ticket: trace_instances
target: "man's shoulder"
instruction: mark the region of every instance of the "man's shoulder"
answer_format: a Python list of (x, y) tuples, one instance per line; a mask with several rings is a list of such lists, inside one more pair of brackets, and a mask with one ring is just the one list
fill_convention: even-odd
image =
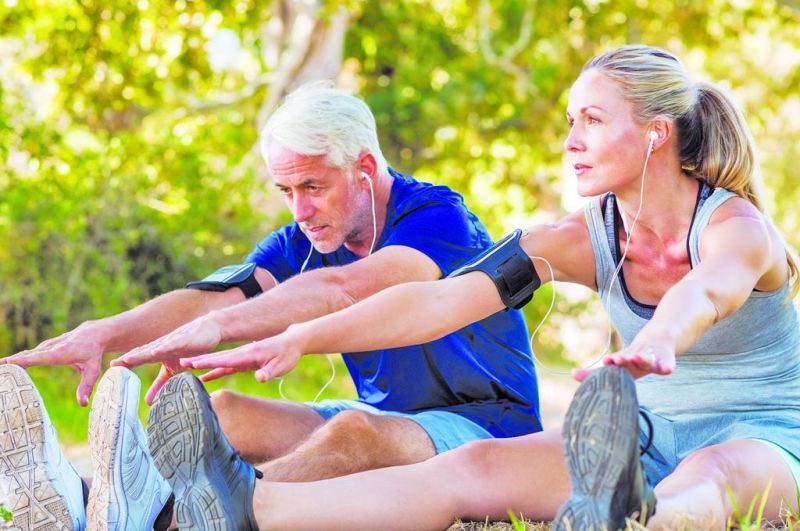
[(290, 222), (290, 223), (280, 226), (271, 231), (258, 241), (249, 255), (244, 259), (248, 262), (255, 262), (263, 267), (262, 262), (270, 257), (291, 255), (301, 251), (305, 246), (306, 252), (309, 244), (296, 222)]
[(261, 244), (270, 240), (280, 242), (285, 245), (291, 244), (294, 240), (304, 236), (299, 227), (298, 223), (293, 221), (277, 227), (264, 236), (261, 240)]
[(459, 209), (468, 210), (461, 195), (444, 184), (436, 184), (414, 178), (391, 169), (390, 173), (394, 179), (394, 195), (395, 207), (399, 210), (411, 209), (420, 206), (430, 206), (436, 204), (449, 205)]

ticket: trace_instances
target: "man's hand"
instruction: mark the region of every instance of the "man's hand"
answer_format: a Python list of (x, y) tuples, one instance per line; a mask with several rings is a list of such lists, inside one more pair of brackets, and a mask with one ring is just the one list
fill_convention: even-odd
[(175, 361), (171, 361), (169, 362), (164, 362), (161, 367), (158, 374), (145, 395), (145, 403), (151, 406), (158, 392), (171, 377), (185, 370)]
[(70, 331), (59, 336), (45, 341), (34, 348), (0, 359), (0, 363), (17, 365), (23, 368), (47, 365), (70, 365), (82, 376), (76, 395), (78, 403), (82, 406), (87, 405), (94, 385), (101, 371), (102, 359), (105, 348), (105, 337), (102, 330), (87, 322)]
[[(640, 342), (634, 341), (632, 345), (613, 355), (603, 358), (603, 365), (615, 365), (628, 370), (635, 379), (649, 374), (668, 375), (674, 371), (676, 363), (675, 347), (654, 342)], [(581, 382), (595, 369), (577, 369), (572, 371), (573, 377)]]
[(180, 360), (181, 365), (185, 368), (198, 369), (213, 369), (199, 378), (203, 381), (209, 381), (228, 374), (245, 371), (255, 371), (255, 377), (261, 383), (285, 375), (295, 367), (303, 353), (297, 337), (288, 330), (285, 333), (233, 349)]
[(151, 404), (159, 390), (170, 378), (185, 369), (178, 363), (179, 358), (190, 356), (207, 352), (217, 347), (221, 341), (221, 327), (208, 315), (194, 320), (180, 327), (160, 338), (132, 350), (111, 362), (111, 366), (123, 366), (132, 368), (149, 363), (161, 362), (162, 366), (158, 375), (144, 397), (147, 404)]
[(210, 314), (194, 320), (151, 342), (134, 349), (116, 359), (111, 362), (111, 366), (123, 366), (131, 368), (150, 363), (176, 361), (175, 368), (179, 367), (176, 363), (178, 359), (208, 352), (217, 347), (222, 339), (222, 329)]

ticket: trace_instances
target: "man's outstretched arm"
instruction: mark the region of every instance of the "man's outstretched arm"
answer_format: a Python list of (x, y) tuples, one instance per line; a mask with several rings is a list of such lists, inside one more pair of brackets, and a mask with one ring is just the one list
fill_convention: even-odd
[[(40, 365), (71, 365), (82, 374), (77, 393), (77, 400), (83, 406), (87, 405), (89, 396), (101, 370), (103, 354), (111, 352), (124, 352), (155, 339), (208, 312), (233, 305), (246, 299), (239, 288), (235, 288), (222, 292), (211, 292), (183, 289), (167, 293), (120, 314), (100, 319), (85, 322), (74, 329), (59, 336), (45, 341), (34, 348), (0, 359), (0, 363), (13, 363), (25, 368)], [(265, 291), (276, 284), (264, 270), (256, 272), (256, 278)]]
[[(439, 279), (442, 274), (436, 263), (423, 253), (412, 248), (398, 245), (386, 247), (365, 258), (346, 266), (325, 268), (304, 273), (291, 278), (268, 292), (240, 304), (212, 312), (181, 327), (161, 338), (137, 348), (113, 361), (112, 365), (135, 367), (146, 363), (161, 362), (176, 364), (178, 359), (209, 352), (224, 342), (262, 339), (282, 332), (291, 324), (308, 320), (340, 310), (392, 285), (413, 281)], [(146, 400), (153, 398), (158, 389), (171, 374), (163, 374), (157, 378), (147, 395)]]

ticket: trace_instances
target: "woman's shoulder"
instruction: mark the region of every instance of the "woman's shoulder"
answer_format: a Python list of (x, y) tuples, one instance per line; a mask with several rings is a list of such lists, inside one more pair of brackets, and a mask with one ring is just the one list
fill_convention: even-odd
[(788, 274), (783, 239), (769, 217), (762, 212), (752, 203), (746, 199), (734, 194), (717, 207), (709, 219), (708, 225), (701, 236), (701, 256), (707, 243), (706, 234), (714, 234), (716, 238), (723, 232), (727, 233), (723, 241), (735, 242), (735, 247), (743, 249), (754, 249), (764, 257), (768, 265), (767, 270), (758, 283), (756, 288), (764, 291), (771, 291), (783, 285)]
[(525, 251), (531, 256), (546, 258), (554, 269), (558, 280), (579, 283), (590, 287), (594, 287), (594, 259), (587, 222), (584, 215), (583, 208), (567, 215), (553, 223), (542, 223), (531, 226), (526, 231), (520, 243)]
[(722, 188), (715, 189), (715, 194), (722, 194), (723, 203), (719, 204), (709, 218), (709, 225), (717, 224), (735, 218), (747, 218), (765, 221), (763, 213), (752, 203), (748, 200)]

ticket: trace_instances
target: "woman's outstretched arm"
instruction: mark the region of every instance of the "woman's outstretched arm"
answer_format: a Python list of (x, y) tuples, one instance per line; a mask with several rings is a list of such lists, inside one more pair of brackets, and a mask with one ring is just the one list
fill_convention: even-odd
[[(200, 369), (215, 369), (203, 378), (209, 380), (235, 371), (256, 370), (256, 377), (261, 381), (283, 375), (295, 366), (300, 356), (307, 353), (352, 352), (398, 347), (429, 342), (504, 309), (498, 290), (489, 276), (481, 272), (472, 272), (460, 276), (429, 282), (414, 282), (393, 286), (341, 311), (306, 322), (290, 326), (283, 334), (227, 351), (181, 360), (184, 367)], [(569, 216), (558, 224), (533, 226), (521, 241), (523, 251), (534, 257), (534, 264), (542, 283), (551, 281), (551, 267), (556, 279), (591, 283), (594, 278), (594, 267), (582, 212)], [(550, 264), (549, 268), (540, 258), (546, 258)]]
[[(657, 306), (653, 317), (627, 348), (607, 358), (603, 363), (627, 367), (636, 377), (651, 373), (666, 375), (674, 370), (676, 358), (688, 350), (714, 324), (736, 312), (745, 302), (760, 282), (768, 282), (767, 289), (775, 289), (785, 282), (788, 273), (782, 241), (764, 218), (751, 207), (743, 206), (735, 199), (721, 209), (720, 216), (704, 230), (701, 240), (701, 262), (666, 292)], [(582, 380), (589, 371), (578, 371), (577, 377)]]

